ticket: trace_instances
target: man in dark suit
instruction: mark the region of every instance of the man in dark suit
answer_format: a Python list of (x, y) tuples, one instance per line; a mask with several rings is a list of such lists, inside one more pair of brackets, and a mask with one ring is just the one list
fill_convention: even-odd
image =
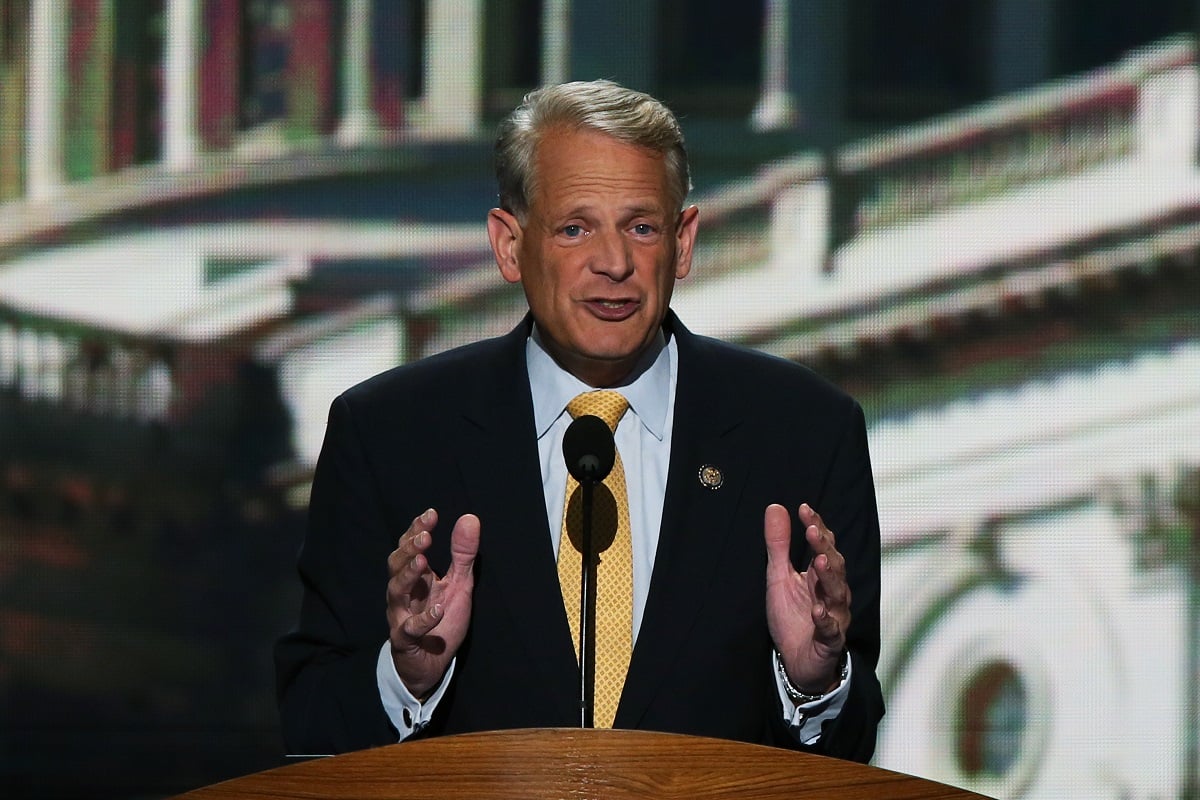
[(488, 215), (488, 233), (502, 277), (525, 290), (531, 313), (512, 333), (390, 370), (335, 399), (313, 483), (309, 530), (300, 560), (304, 596), (299, 627), (276, 647), (281, 713), (286, 743), (292, 752), (340, 752), (425, 734), (579, 724), (579, 668), (556, 566), (565, 495), (561, 445), (572, 395), (613, 388), (629, 401), (615, 434), (628, 482), (633, 574), (632, 653), (612, 726), (687, 733), (793, 747), (864, 761), (871, 756), (883, 704), (875, 669), (879, 650), (879, 531), (862, 412), (853, 400), (801, 366), (691, 334), (668, 308), (673, 285), (689, 273), (699, 211), (683, 205), (690, 185), (681, 131), (673, 115), (652, 98), (601, 80), (534, 91), (502, 126), (496, 149), (501, 204)]

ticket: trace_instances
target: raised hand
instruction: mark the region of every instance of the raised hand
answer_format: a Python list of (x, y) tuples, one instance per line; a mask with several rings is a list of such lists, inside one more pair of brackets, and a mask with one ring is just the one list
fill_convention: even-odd
[(839, 677), (838, 671), (851, 618), (851, 592), (846, 579), (845, 560), (837, 549), (834, 534), (827, 528), (818, 514), (806, 504), (799, 506), (799, 518), (813, 557), (804, 572), (798, 572), (790, 561), (792, 522), (787, 508), (773, 503), (764, 512), (764, 533), (768, 557), (766, 596), (767, 619), (770, 633), (792, 684), (806, 692), (820, 694), (835, 688)]
[(469, 625), (474, 581), (473, 568), (479, 545), (480, 521), (475, 515), (465, 514), (457, 520), (451, 533), (451, 563), (444, 576), (439, 578), (431, 568), (425, 554), (432, 542), (432, 530), (437, 522), (437, 511), (429, 509), (415, 519), (399, 540), (398, 545), (388, 558), (387, 612), (392, 659), (399, 677), (414, 696), (423, 700), (437, 686), (465, 637)]

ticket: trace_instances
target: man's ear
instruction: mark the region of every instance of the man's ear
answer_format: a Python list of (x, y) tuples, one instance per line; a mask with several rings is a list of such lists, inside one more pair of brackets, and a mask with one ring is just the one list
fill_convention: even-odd
[(697, 233), (699, 212), (697, 206), (693, 205), (684, 209), (681, 213), (675, 230), (676, 242), (676, 251), (675, 276), (677, 280), (685, 278), (689, 273), (691, 268), (694, 245)]
[(521, 274), (518, 256), (522, 232), (519, 222), (511, 213), (499, 208), (494, 208), (489, 211), (487, 219), (488, 236), (495, 259), (504, 280), (510, 283), (518, 283), (521, 279)]

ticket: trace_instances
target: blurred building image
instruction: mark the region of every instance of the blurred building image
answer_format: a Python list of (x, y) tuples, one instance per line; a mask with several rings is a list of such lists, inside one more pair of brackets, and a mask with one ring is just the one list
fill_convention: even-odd
[(743, 4), (673, 0), (4, 0), (0, 5), (0, 796), (157, 797), (285, 762), (275, 725), (271, 644), (296, 614), (294, 555), (302, 536), (307, 486), (334, 394), (384, 368), (512, 327), (524, 298), (496, 277), (482, 221), (495, 196), (489, 155), (494, 122), (539, 83), (608, 76), (661, 97), (679, 113), (689, 140), (702, 226), (695, 271), (677, 287), (674, 306), (691, 328), (806, 363), (852, 392), (866, 408), (884, 538), (884, 647), (880, 670), (888, 706), (874, 763), (1004, 798), (1200, 798), (1200, 170), (1199, 3), (1065, 0), (764, 0)]

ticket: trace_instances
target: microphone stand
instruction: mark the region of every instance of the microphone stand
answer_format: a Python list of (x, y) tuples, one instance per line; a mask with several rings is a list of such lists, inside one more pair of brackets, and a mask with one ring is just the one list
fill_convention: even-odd
[(563, 439), (563, 452), (568, 471), (579, 484), (582, 518), (579, 532), (581, 557), (579, 635), (580, 697), (580, 724), (582, 728), (594, 728), (595, 654), (595, 618), (597, 583), (597, 563), (593, 520), (594, 490), (613, 468), (615, 457), (615, 449), (612, 432), (605, 421), (594, 415), (586, 414), (578, 417), (568, 426)]
[(596, 601), (596, 561), (594, 557), (592, 513), (594, 490), (597, 480), (589, 479), (581, 482), (582, 497), (581, 562), (580, 629), (579, 633), (581, 717), (580, 726), (585, 729), (594, 727), (595, 633), (594, 613)]

